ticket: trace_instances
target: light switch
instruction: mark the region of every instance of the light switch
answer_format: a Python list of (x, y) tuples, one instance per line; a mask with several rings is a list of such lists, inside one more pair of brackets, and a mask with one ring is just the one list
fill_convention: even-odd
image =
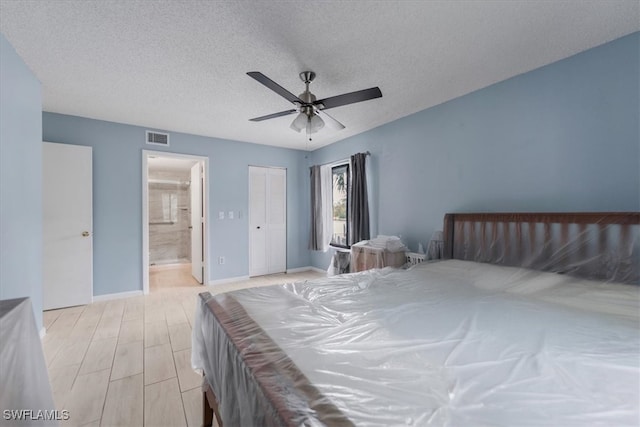
[(219, 220), (224, 220), (225, 216), (225, 215), (224, 211), (219, 211)]
[(228, 219), (234, 219), (234, 211), (228, 211)]

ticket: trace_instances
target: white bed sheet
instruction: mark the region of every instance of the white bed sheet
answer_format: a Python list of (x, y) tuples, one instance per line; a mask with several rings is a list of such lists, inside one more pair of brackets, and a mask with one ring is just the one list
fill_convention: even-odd
[(0, 426), (4, 427), (15, 426), (42, 426), (47, 427), (60, 425), (57, 418), (63, 418), (62, 410), (57, 414), (51, 389), (41, 342), (37, 328), (30, 298), (19, 298), (7, 300), (0, 300)]
[[(357, 425), (528, 426), (552, 425), (581, 426), (639, 425), (640, 419), (640, 330), (638, 322), (639, 295), (637, 286), (580, 281), (555, 274), (453, 260), (419, 265), (407, 271), (385, 269), (313, 281), (237, 291), (218, 298), (232, 296), (324, 395)], [(205, 364), (198, 349), (208, 345), (194, 330), (194, 366), (202, 368)]]

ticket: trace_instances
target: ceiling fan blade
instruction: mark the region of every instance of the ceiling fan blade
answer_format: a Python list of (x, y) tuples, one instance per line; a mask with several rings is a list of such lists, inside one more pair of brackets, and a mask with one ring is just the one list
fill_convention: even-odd
[(315, 101), (314, 104), (321, 110), (332, 108), (377, 98), (382, 97), (382, 93), (378, 87), (376, 87), (344, 94)]
[(326, 124), (335, 130), (341, 130), (345, 128), (345, 126), (327, 113), (321, 110), (317, 110), (317, 111), (321, 116), (324, 120)]
[(292, 103), (296, 103), (303, 104), (303, 101), (293, 94), (269, 78), (260, 72), (253, 71), (255, 72), (247, 72), (247, 76), (248, 75), (267, 87), (286, 99)]
[(288, 110), (263, 116), (258, 117), (250, 119), (248, 120), (253, 121), (257, 122), (270, 119), (288, 115), (298, 112), (297, 111), (296, 109), (290, 109), (292, 110)]

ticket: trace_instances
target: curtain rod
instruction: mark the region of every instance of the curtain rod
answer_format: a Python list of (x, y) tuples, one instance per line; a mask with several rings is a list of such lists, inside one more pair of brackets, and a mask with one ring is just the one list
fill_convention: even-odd
[[(317, 165), (318, 166), (334, 165), (347, 162), (350, 162), (350, 157), (346, 158), (332, 161)], [(364, 152), (365, 155), (369, 156), (372, 154), (368, 151)]]

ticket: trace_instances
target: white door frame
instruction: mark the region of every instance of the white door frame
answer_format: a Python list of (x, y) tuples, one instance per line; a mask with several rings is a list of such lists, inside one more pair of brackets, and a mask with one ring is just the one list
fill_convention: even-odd
[(143, 292), (145, 295), (149, 293), (149, 223), (148, 200), (148, 159), (153, 156), (202, 161), (204, 174), (203, 191), (204, 220), (203, 227), (203, 259), (204, 257), (203, 285), (208, 285), (210, 267), (208, 242), (209, 240), (209, 199), (208, 195), (209, 183), (209, 159), (208, 157), (161, 151), (142, 150), (142, 252), (143, 282)]

